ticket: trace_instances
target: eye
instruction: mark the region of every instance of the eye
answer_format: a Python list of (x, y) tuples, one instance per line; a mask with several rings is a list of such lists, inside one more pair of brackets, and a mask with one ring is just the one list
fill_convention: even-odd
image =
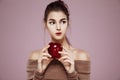
[(62, 24), (64, 24), (68, 21), (61, 21)]
[(56, 23), (54, 21), (50, 21), (50, 22), (48, 23), (52, 25)]

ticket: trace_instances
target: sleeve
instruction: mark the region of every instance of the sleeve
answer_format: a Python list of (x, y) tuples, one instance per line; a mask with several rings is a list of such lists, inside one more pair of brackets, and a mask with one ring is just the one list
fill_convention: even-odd
[(38, 72), (37, 67), (37, 60), (28, 60), (27, 67), (27, 80), (43, 80), (43, 74)]
[(76, 60), (75, 63), (75, 67), (76, 71), (72, 73), (68, 74), (68, 80), (90, 80), (90, 61), (86, 61)]

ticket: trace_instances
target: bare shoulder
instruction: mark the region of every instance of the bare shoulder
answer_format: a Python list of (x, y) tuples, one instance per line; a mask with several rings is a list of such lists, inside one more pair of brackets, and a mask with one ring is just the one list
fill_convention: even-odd
[(33, 60), (37, 60), (40, 55), (41, 49), (37, 50), (31, 51), (29, 58), (29, 59)]
[(86, 61), (90, 61), (90, 58), (88, 52), (84, 50), (80, 49), (74, 49), (75, 56), (75, 60), (81, 60)]

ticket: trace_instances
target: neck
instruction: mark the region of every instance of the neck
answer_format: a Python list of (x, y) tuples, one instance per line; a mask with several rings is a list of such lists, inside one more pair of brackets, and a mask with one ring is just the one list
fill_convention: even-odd
[(70, 48), (70, 45), (67, 41), (65, 36), (63, 39), (59, 40), (52, 39), (52, 42), (59, 43), (61, 44), (68, 49)]

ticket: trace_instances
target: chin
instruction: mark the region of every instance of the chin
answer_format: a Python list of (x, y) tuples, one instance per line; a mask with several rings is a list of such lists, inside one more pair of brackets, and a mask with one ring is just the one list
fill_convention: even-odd
[(53, 40), (58, 41), (62, 41), (63, 39), (63, 37), (56, 37), (54, 38), (53, 39)]

